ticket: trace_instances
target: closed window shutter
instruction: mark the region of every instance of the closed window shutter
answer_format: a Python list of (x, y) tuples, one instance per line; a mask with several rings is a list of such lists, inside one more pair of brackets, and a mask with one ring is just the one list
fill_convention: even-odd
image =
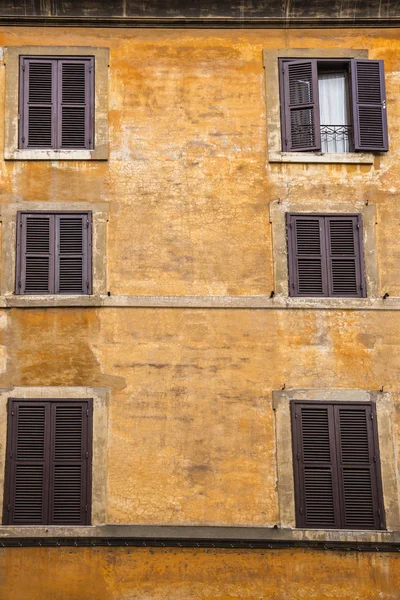
[(92, 294), (92, 213), (57, 213), (51, 214), (18, 212), (17, 221), (17, 253), (16, 276), (16, 294)]
[(47, 522), (47, 490), (48, 456), (46, 451), (49, 434), (49, 407), (44, 403), (14, 402), (9, 404), (9, 429), (7, 453), (7, 478), (5, 491), (4, 514), (4, 523), (9, 524), (43, 524)]
[(354, 138), (355, 150), (362, 151), (388, 151), (388, 135), (384, 73), (383, 61), (375, 60), (359, 60), (353, 59), (351, 63), (353, 116), (354, 122)]
[(308, 406), (294, 405), (294, 444), (296, 480), (296, 498), (297, 520), (300, 527), (321, 528), (334, 528), (339, 526), (337, 478), (332, 406)]
[(29, 401), (9, 399), (9, 408), (7, 454), (3, 520), (4, 524), (15, 524), (84, 525), (90, 523), (91, 483), (92, 405), (90, 400), (68, 400), (50, 401), (33, 400)]
[(293, 401), (292, 406), (292, 418), (296, 521), (298, 527), (322, 528), (362, 529), (371, 530), (385, 528), (382, 487), (379, 466), (379, 455), (376, 424), (376, 413), (373, 405), (341, 403), (305, 403)]
[(317, 60), (296, 60), (283, 62), (283, 94), (285, 126), (285, 137), (283, 145), (284, 151), (313, 151), (321, 149), (320, 121), (319, 110)]
[(92, 113), (93, 109), (92, 90), (93, 59), (87, 60), (59, 59), (58, 64), (58, 147), (68, 149), (92, 148)]
[(91, 253), (90, 249), (91, 245), (91, 219), (89, 214), (64, 214), (62, 215), (56, 215), (56, 272), (55, 277), (56, 281), (55, 285), (57, 294), (80, 293), (91, 294), (91, 272), (90, 259)]
[(320, 216), (306, 215), (287, 215), (288, 232), (289, 276), (289, 292), (291, 296), (328, 296), (326, 257), (324, 218)]
[(371, 406), (344, 406), (336, 405), (335, 410), (335, 418), (337, 437), (339, 469), (339, 488), (341, 492), (341, 501), (343, 514), (342, 519), (343, 527), (349, 529), (379, 529), (384, 527), (383, 510), (380, 500), (382, 494), (379, 488), (380, 479), (377, 470), (379, 459), (374, 430), (374, 419), (375, 415)]
[(88, 404), (82, 402), (76, 403), (72, 402), (66, 403), (52, 403), (52, 434), (50, 468), (49, 520), (53, 524), (79, 524), (83, 525), (89, 522), (88, 482), (89, 472), (89, 452), (88, 431), (89, 409)]
[(329, 296), (350, 297), (363, 297), (366, 295), (365, 284), (362, 265), (362, 236), (361, 238), (362, 227), (361, 216), (334, 216), (325, 218), (327, 242), (328, 265), (329, 279)]
[(56, 147), (56, 139), (55, 122), (57, 109), (56, 102), (56, 63), (53, 59), (22, 58), (20, 60), (20, 80), (21, 84), (20, 105), (20, 148), (29, 148), (50, 149)]
[(19, 144), (20, 148), (41, 149), (91, 149), (95, 146), (93, 142), (94, 124), (94, 57), (76, 58), (40, 58), (20, 57), (20, 123)]
[(18, 213), (17, 226), (17, 265), (16, 292), (22, 294), (43, 294), (54, 293), (54, 216), (38, 213)]

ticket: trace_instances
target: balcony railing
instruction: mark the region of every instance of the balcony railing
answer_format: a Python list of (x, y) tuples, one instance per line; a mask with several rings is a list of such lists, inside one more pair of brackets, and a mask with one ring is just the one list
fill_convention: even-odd
[(351, 125), (320, 125), (321, 137), (321, 148), (322, 152), (335, 153), (346, 153), (350, 151), (350, 144), (349, 142), (351, 134)]

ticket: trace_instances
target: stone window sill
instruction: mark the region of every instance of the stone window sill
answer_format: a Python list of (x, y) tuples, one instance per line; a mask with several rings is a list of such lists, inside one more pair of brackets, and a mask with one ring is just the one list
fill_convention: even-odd
[(31, 149), (18, 149), (11, 151), (5, 150), (5, 159), (8, 160), (64, 160), (108, 160), (108, 152), (107, 147), (101, 147), (91, 150), (53, 150)]
[(302, 152), (268, 152), (268, 159), (270, 163), (309, 163), (342, 164), (373, 164), (375, 156), (371, 153), (324, 153)]

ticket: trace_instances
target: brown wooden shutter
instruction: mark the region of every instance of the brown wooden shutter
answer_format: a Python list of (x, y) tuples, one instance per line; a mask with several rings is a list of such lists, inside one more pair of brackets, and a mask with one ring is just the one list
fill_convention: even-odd
[(90, 456), (89, 455), (89, 406), (87, 402), (75, 402), (71, 401), (67, 403), (52, 403), (52, 431), (50, 469), (49, 522), (53, 524), (85, 524), (89, 522), (89, 510), (88, 489)]
[(327, 248), (329, 283), (329, 296), (350, 297), (365, 297), (366, 293), (363, 264), (362, 241), (362, 223), (361, 216), (335, 216), (325, 217), (325, 227), (327, 243)]
[(94, 127), (94, 57), (81, 58), (59, 57), (20, 57), (20, 123), (19, 144), (21, 148), (44, 149), (90, 149), (94, 147), (93, 139)]
[(292, 418), (296, 521), (298, 527), (321, 528), (363, 529), (371, 530), (383, 529), (385, 525), (382, 488), (381, 483), (375, 409), (373, 405), (341, 403), (300, 402), (294, 401), (292, 405)]
[(92, 294), (92, 213), (56, 213), (52, 214), (19, 212), (17, 219), (17, 252), (16, 275), (16, 294)]
[(354, 126), (354, 138), (355, 150), (362, 151), (388, 151), (388, 135), (385, 86), (383, 61), (377, 60), (362, 60), (352, 59), (351, 64), (352, 88), (352, 99)]
[(58, 60), (58, 147), (67, 149), (92, 148), (93, 128), (92, 121), (93, 113), (93, 88), (92, 84), (94, 63), (92, 59), (73, 59), (69, 58)]
[(91, 294), (91, 214), (74, 214), (62, 214), (56, 215), (56, 261), (55, 288), (57, 294), (74, 294), (76, 293)]
[(337, 471), (333, 422), (333, 407), (328, 405), (307, 405), (293, 404), (293, 448), (294, 454), (296, 510), (298, 526), (314, 528), (336, 528), (340, 526), (338, 508)]
[(19, 400), (9, 399), (7, 455), (3, 519), (4, 524), (49, 524), (84, 525), (90, 523), (91, 485), (92, 400)]
[(45, 294), (54, 293), (54, 216), (40, 213), (18, 213), (17, 222), (17, 255), (16, 288), (16, 294)]
[(4, 507), (4, 523), (9, 524), (44, 524), (47, 520), (48, 455), (47, 447), (49, 432), (49, 406), (43, 402), (27, 402), (9, 401), (7, 458), (6, 479)]
[(283, 76), (283, 89), (284, 115), (285, 121), (283, 147), (283, 151), (309, 151), (321, 149), (320, 121), (319, 108), (317, 62), (314, 58), (310, 60), (295, 60), (282, 62)]
[(378, 471), (379, 457), (376, 429), (376, 413), (373, 406), (361, 406), (356, 405), (338, 405), (334, 406), (335, 414), (336, 440), (338, 452), (339, 487), (341, 497), (342, 527), (349, 529), (380, 529), (385, 527), (380, 475)]
[(55, 59), (21, 57), (20, 62), (20, 148), (37, 148), (50, 149), (56, 147), (56, 139), (55, 123), (57, 107), (56, 102), (56, 63)]
[(324, 217), (313, 215), (295, 215), (287, 214), (287, 227), (289, 266), (289, 292), (291, 296), (328, 296), (328, 288), (326, 255)]

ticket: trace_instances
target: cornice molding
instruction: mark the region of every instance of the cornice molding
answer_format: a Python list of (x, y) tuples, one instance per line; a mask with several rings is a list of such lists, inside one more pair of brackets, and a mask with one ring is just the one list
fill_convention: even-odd
[(357, 18), (325, 17), (318, 18), (282, 17), (248, 18), (226, 17), (186, 17), (182, 16), (169, 18), (163, 17), (124, 17), (120, 16), (110, 17), (86, 17), (34, 16), (8, 16), (0, 15), (0, 26), (37, 26), (105, 28), (159, 28), (230, 29), (234, 28), (245, 29), (272, 29), (279, 28), (300, 29), (309, 28), (313, 29), (326, 28), (395, 28), (400, 27), (400, 16), (388, 17), (361, 17)]

